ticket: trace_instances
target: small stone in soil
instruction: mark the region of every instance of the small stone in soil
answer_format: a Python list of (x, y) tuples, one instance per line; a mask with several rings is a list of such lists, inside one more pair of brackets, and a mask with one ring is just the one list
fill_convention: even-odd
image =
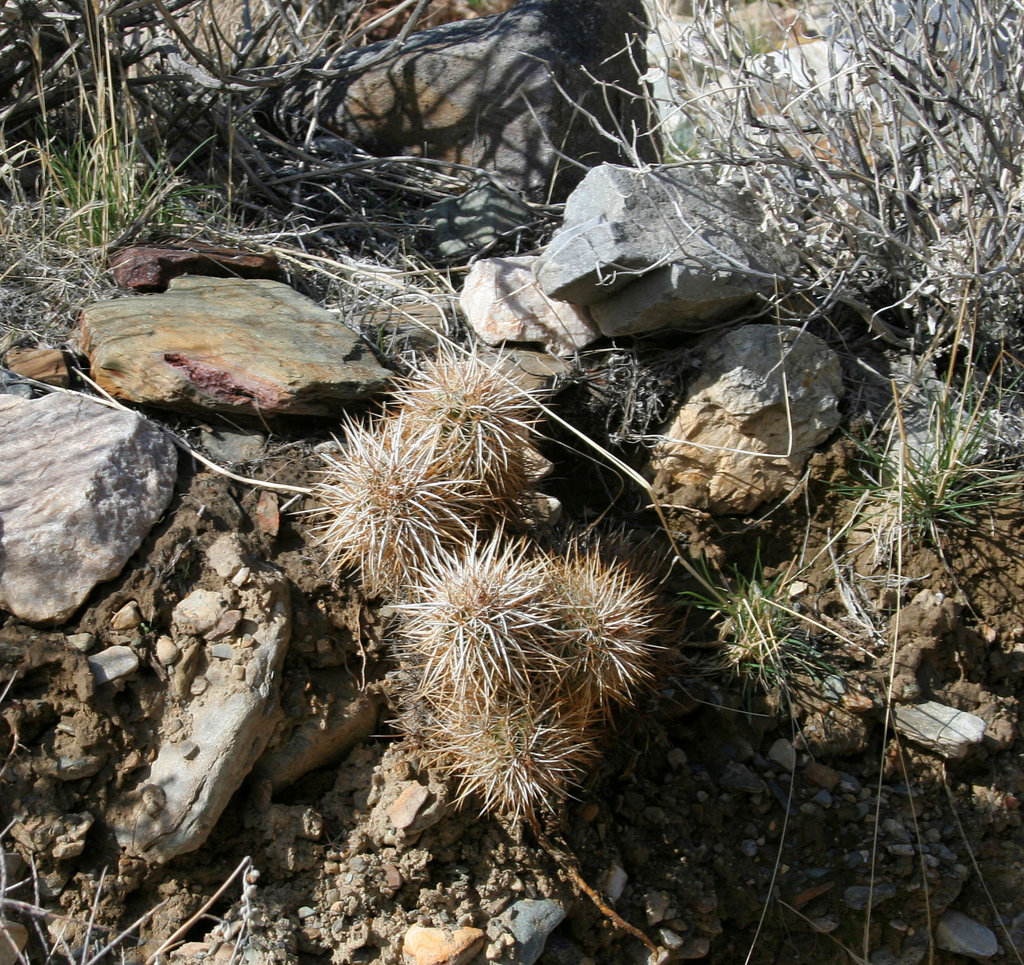
[(87, 659), (97, 684), (103, 684), (114, 681), (129, 675), (137, 670), (139, 665), (138, 657), (130, 647), (124, 646), (112, 646)]
[(940, 919), (935, 932), (936, 944), (942, 949), (977, 959), (987, 959), (995, 955), (999, 949), (997, 937), (991, 929), (962, 913), (954, 910), (947, 910)]

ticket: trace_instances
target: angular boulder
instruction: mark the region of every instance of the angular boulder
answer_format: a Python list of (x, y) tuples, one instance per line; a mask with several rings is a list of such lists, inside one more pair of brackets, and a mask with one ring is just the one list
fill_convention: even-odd
[(117, 576), (171, 501), (178, 459), (174, 445), (157, 427), (136, 413), (114, 410), (80, 395), (56, 394), (35, 401), (0, 395), (0, 542), (0, 606), (26, 621), (53, 624), (68, 619), (97, 584)]
[(670, 424), (664, 428), (650, 460), (655, 492), (666, 504), (704, 510), (716, 515), (748, 512), (760, 504), (783, 495), (796, 484), (811, 453), (840, 423), (838, 403), (844, 392), (838, 357), (821, 339), (795, 328), (765, 324), (744, 326), (720, 336), (705, 336), (694, 351), (700, 363), (700, 373)]
[(628, 153), (594, 124), (633, 142), (644, 161), (655, 159), (641, 77), (647, 69), (643, 40), (648, 28), (642, 0), (521, 0), (512, 9), (496, 16), (442, 25), (413, 34), (396, 47), (390, 40), (327, 57), (268, 97), (259, 107), (265, 123), (286, 136), (301, 140), (312, 123), (377, 156), (418, 155), (480, 168), (495, 174), (531, 201), (563, 200), (582, 174), (565, 156), (590, 167), (606, 161), (626, 162)]
[(697, 320), (718, 317), (760, 293), (772, 292), (778, 276), (793, 259), (762, 231), (755, 206), (740, 192), (693, 167), (663, 167), (640, 170), (607, 163), (589, 172), (567, 201), (563, 223), (536, 264), (535, 273), (542, 290), (552, 298), (595, 307), (594, 319), (605, 334), (614, 335), (674, 326), (674, 316), (685, 325)]
[(337, 414), (339, 405), (375, 394), (385, 386), (390, 373), (377, 364), (368, 348), (334, 316), (288, 286), (272, 280), (241, 280), (183, 276), (170, 281), (168, 292), (94, 303), (82, 312), (78, 341), (89, 358), (94, 380), (111, 395), (139, 403), (185, 411), (211, 410), (252, 416)]

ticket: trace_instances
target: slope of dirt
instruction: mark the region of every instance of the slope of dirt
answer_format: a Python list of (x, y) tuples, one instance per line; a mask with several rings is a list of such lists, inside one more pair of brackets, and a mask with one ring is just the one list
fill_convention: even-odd
[[(145, 919), (106, 961), (143, 962), (183, 925), (172, 960), (265, 963), (398, 963), (411, 924), (484, 930), (484, 950), (475, 961), (513, 961), (495, 919), (521, 898), (554, 899), (568, 911), (539, 960), (550, 965), (645, 962), (649, 952), (582, 893), (579, 878), (603, 892), (616, 912), (663, 949), (662, 960), (832, 963), (862, 956), (875, 964), (966, 961), (930, 943), (940, 916), (952, 907), (995, 931), (1001, 950), (987, 961), (1017, 962), (1024, 922), (1019, 696), (1024, 675), (1022, 500), (1004, 504), (969, 528), (951, 528), (940, 552), (921, 541), (893, 572), (893, 546), (869, 546), (870, 526), (848, 529), (852, 503), (836, 486), (848, 473), (849, 448), (841, 444), (814, 458), (805, 487), (760, 519), (714, 519), (682, 515), (670, 521), (679, 545), (724, 567), (758, 559), (794, 614), (794, 632), (820, 656), (816, 672), (787, 674), (787, 689), (765, 693), (721, 669), (715, 628), (700, 609), (671, 608), (663, 679), (607, 737), (603, 757), (544, 835), (452, 804), (458, 790), (442, 775), (420, 769), (415, 743), (390, 728), (389, 609), (361, 598), (354, 581), (328, 579), (317, 567), (301, 500), (279, 516), (272, 497), (207, 471), (183, 470), (174, 504), (117, 581), (99, 587), (72, 623), (55, 630), (32, 628), (9, 617), (0, 629), (0, 661), (8, 688), (0, 709), (0, 811), (13, 819), (2, 844), (13, 855), (7, 875), (30, 931), (29, 961), (44, 961), (54, 942), (85, 960), (139, 918)], [(291, 583), (294, 631), (285, 666), (276, 758), (248, 778), (202, 848), (160, 865), (122, 856), (108, 818), (112, 808), (141, 783), (154, 749), (154, 718), (168, 681), (154, 651), (178, 599), (212, 579), (202, 563), (205, 549), (223, 532), (237, 533), (252, 556), (280, 568)], [(984, 718), (987, 736), (962, 759), (950, 762), (895, 736), (885, 713), (889, 694), (897, 700), (933, 699)], [(142, 669), (116, 688), (95, 687), (86, 659), (68, 638), (83, 633), (136, 650)], [(348, 748), (341, 738), (312, 771), (296, 760), (304, 743), (330, 742), (341, 710), (360, 698), (367, 738)], [(301, 446), (258, 467), (263, 478), (308, 484), (316, 457)], [(134, 599), (144, 620), (130, 631), (111, 630), (111, 616)], [(663, 587), (670, 603), (695, 586), (676, 567)], [(413, 786), (421, 802), (410, 822), (396, 819), (400, 796)], [(641, 509), (617, 521), (639, 531), (657, 527)]]

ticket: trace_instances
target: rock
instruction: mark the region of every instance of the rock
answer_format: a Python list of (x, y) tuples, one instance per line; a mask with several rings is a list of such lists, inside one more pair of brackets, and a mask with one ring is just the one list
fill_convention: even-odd
[[(625, 150), (596, 127), (625, 131), (645, 162), (656, 159), (645, 102), (638, 98), (647, 62), (641, 36), (648, 27), (640, 0), (522, 0), (512, 9), (497, 16), (444, 25), (415, 33), (397, 47), (387, 41), (328, 56), (267, 97), (261, 107), (264, 121), (287, 137), (304, 138), (315, 119), (319, 127), (377, 156), (418, 155), (480, 168), (493, 173), (527, 200), (561, 202), (581, 177), (577, 166), (563, 161), (566, 156), (588, 165), (627, 159)], [(313, 72), (329, 69), (326, 83)]]
[(695, 351), (701, 362), (701, 371), (652, 454), (650, 465), (656, 492), (667, 504), (705, 510), (713, 514), (746, 513), (765, 501), (782, 496), (796, 484), (813, 449), (833, 432), (840, 420), (838, 403), (844, 392), (837, 355), (819, 338), (794, 328), (771, 325), (748, 325), (720, 336), (703, 339)]
[(628, 880), (628, 875), (621, 865), (615, 861), (602, 877), (599, 883), (599, 889), (612, 903), (616, 902), (622, 895)]
[[(770, 292), (789, 259), (760, 229), (760, 219), (752, 203), (736, 190), (719, 183), (695, 168), (659, 168), (642, 170), (607, 164), (590, 171), (567, 201), (563, 224), (537, 262), (535, 272), (541, 288), (550, 297), (588, 306), (603, 302), (622, 290), (622, 299), (598, 311), (595, 321), (609, 335), (645, 329), (636, 326), (649, 324), (663, 327), (674, 319), (685, 328), (697, 320), (719, 317), (757, 294)], [(647, 322), (638, 322), (630, 312), (648, 312)], [(625, 290), (641, 280), (644, 284), (627, 298)]]
[(652, 926), (660, 923), (665, 920), (667, 911), (671, 903), (669, 895), (665, 891), (650, 892), (644, 896), (644, 909), (648, 925)]
[(494, 363), (503, 373), (524, 391), (544, 396), (556, 388), (559, 379), (568, 374), (570, 367), (566, 361), (546, 353), (517, 347), (510, 349), (506, 348), (492, 358), (481, 355), (486, 361)]
[(484, 945), (485, 933), (477, 928), (460, 928), (451, 932), (443, 929), (413, 925), (406, 933), (403, 943), (403, 955), (407, 965), (467, 965)]
[(138, 657), (130, 647), (124, 646), (111, 646), (88, 658), (88, 664), (97, 683), (102, 684), (112, 682), (133, 673), (138, 669), (139, 663)]
[(402, 792), (389, 810), (389, 818), (396, 829), (403, 830), (412, 826), (420, 809), (430, 798), (430, 792), (427, 787), (417, 782), (410, 782)]
[(366, 334), (384, 355), (393, 356), (409, 350), (426, 353), (436, 350), (439, 344), (452, 330), (451, 320), (456, 316), (456, 298), (419, 292), (395, 296), (382, 297), (357, 311), (349, 310), (347, 322)]
[(462, 195), (435, 203), (424, 210), (420, 219), (432, 227), (438, 253), (442, 258), (461, 259), (494, 245), (504, 239), (512, 239), (537, 218), (529, 207), (509, 192), (500, 189), (488, 180), (473, 186)]
[(893, 710), (895, 727), (903, 736), (949, 760), (960, 760), (967, 755), (972, 746), (980, 744), (983, 740), (985, 731), (985, 721), (977, 716), (931, 700), (916, 705), (894, 705)]
[(117, 285), (140, 292), (164, 292), (171, 280), (182, 275), (212, 276), (224, 278), (261, 279), (276, 279), (280, 274), (280, 266), (276, 256), (193, 242), (186, 245), (135, 245), (116, 252), (108, 259)]
[(200, 636), (205, 635), (216, 627), (224, 613), (228, 610), (230, 603), (223, 593), (215, 590), (197, 589), (183, 598), (175, 605), (172, 615), (172, 623), (177, 632)]
[(336, 415), (340, 404), (372, 395), (383, 388), (390, 374), (378, 365), (354, 333), (328, 312), (284, 284), (273, 281), (183, 277), (172, 280), (166, 293), (94, 303), (81, 313), (79, 336), (82, 350), (89, 356), (93, 377), (104, 390), (117, 397), (182, 411), (209, 410), (254, 416), (287, 415)]
[(979, 960), (989, 959), (996, 955), (999, 949), (997, 937), (991, 929), (962, 913), (954, 910), (947, 910), (941, 916), (935, 930), (935, 941), (939, 948)]
[[(127, 791), (109, 811), (119, 845), (130, 855), (162, 863), (200, 846), (267, 745), (279, 719), (279, 675), (290, 637), (291, 615), (288, 581), (277, 569), (249, 562), (253, 574), (245, 589), (238, 591), (239, 607), (251, 629), (252, 646), (236, 648), (231, 661), (204, 658), (192, 638), (186, 653), (173, 667), (172, 689), (176, 680), (179, 701), (167, 701), (159, 723), (156, 755), (141, 785)], [(240, 566), (243, 562), (236, 535), (220, 536), (218, 553), (225, 558), (233, 546)], [(203, 673), (188, 684), (188, 674), (199, 668)], [(172, 628), (181, 627), (176, 610)], [(244, 671), (241, 676), (233, 672), (239, 666)], [(193, 686), (202, 679), (204, 687)]]
[(58, 394), (30, 401), (0, 395), (0, 420), (5, 428), (0, 437), (0, 531), (3, 535), (0, 557), (0, 605), (25, 621), (45, 623), (64, 621), (77, 609), (95, 585), (116, 576), (170, 503), (176, 472), (176, 449), (165, 434), (139, 415), (104, 407), (80, 395)]
[(745, 765), (731, 760), (725, 766), (719, 782), (724, 790), (736, 790), (754, 794), (763, 792), (768, 788), (763, 780), (755, 774)]
[(602, 335), (616, 337), (665, 330), (672, 330), (694, 334), (721, 328), (725, 322), (740, 315), (744, 307), (759, 290), (767, 294), (771, 289), (755, 287), (747, 278), (719, 276), (701, 267), (696, 268), (691, 264), (674, 263), (650, 271), (613, 294), (589, 305), (591, 317)]
[(157, 640), (155, 646), (155, 654), (159, 663), (165, 667), (171, 666), (176, 663), (180, 656), (180, 652), (170, 636), (162, 635)]
[(831, 792), (839, 782), (840, 778), (839, 772), (814, 760), (809, 760), (804, 769), (804, 774), (808, 780), (825, 790)]
[(897, 892), (896, 886), (888, 882), (877, 882), (874, 886), (864, 885), (854, 885), (846, 888), (843, 895), (843, 901), (847, 906), (855, 911), (864, 911), (869, 905), (873, 909), (880, 904), (892, 898)]
[(16, 373), (5, 368), (0, 368), (0, 395), (6, 395), (23, 399), (32, 399), (35, 394), (32, 388), (24, 378)]
[(24, 961), (21, 953), (25, 950), (28, 940), (28, 931), (26, 927), (20, 924), (12, 922), (0, 922), (0, 965), (17, 965)]
[(137, 601), (131, 600), (122, 606), (112, 617), (110, 623), (110, 629), (117, 631), (126, 631), (136, 629), (143, 623), (142, 615)]
[(791, 772), (796, 768), (796, 751), (791, 741), (785, 738), (778, 738), (771, 746), (767, 753), (768, 759), (773, 761), (778, 764), (785, 770)]
[(487, 931), (492, 939), (502, 932), (510, 932), (515, 940), (515, 947), (506, 958), (517, 965), (534, 965), (543, 954), (548, 936), (566, 918), (566, 909), (559, 902), (549, 899), (523, 899), (514, 904), (494, 920)]
[(534, 255), (512, 258), (495, 258), (478, 260), (471, 268), (460, 297), (460, 303), (469, 326), (486, 344), (496, 346), (508, 342), (541, 342), (554, 355), (571, 355), (601, 337), (584, 310), (565, 302), (556, 302), (547, 297), (538, 287), (532, 271)]
[(266, 442), (265, 433), (249, 431), (227, 426), (219, 426), (215, 428), (201, 428), (200, 439), (203, 446), (214, 460), (230, 465), (258, 460), (263, 454)]
[(318, 670), (317, 679), (318, 692), (325, 696), (326, 706), (297, 723), (290, 722), (288, 737), (267, 750), (259, 760), (253, 771), (255, 778), (268, 781), (275, 793), (289, 786), (309, 772), (339, 760), (355, 746), (374, 732), (383, 700), (382, 695), (367, 688), (361, 689), (345, 668)]
[(70, 375), (64, 353), (56, 349), (34, 348), (13, 348), (8, 351), (5, 357), (5, 364), (8, 369), (20, 376), (61, 388), (67, 388), (70, 383)]
[(85, 654), (89, 653), (95, 645), (96, 639), (93, 634), (86, 632), (69, 634), (66, 638), (68, 645), (79, 652)]

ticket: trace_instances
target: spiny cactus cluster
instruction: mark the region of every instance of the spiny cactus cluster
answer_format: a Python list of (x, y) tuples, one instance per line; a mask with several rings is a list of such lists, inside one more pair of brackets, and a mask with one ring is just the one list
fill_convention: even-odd
[(475, 796), (486, 811), (499, 811), (537, 823), (538, 810), (563, 801), (582, 768), (596, 758), (596, 741), (613, 708), (653, 679), (655, 607), (652, 591), (622, 563), (607, 561), (601, 552), (575, 546), (562, 556), (539, 550), (524, 535), (510, 535), (525, 519), (523, 508), (536, 456), (529, 441), (541, 413), (536, 400), (476, 356), (445, 352), (423, 364), (397, 388), (393, 405), (368, 428), (347, 421), (345, 447), (326, 455), (327, 467), (315, 493), (320, 503), (318, 537), (330, 568), (359, 568), (366, 592), (393, 598), (403, 622), (394, 649), (413, 683), (404, 689), (399, 724), (418, 739), (424, 764), (448, 771), (460, 781), (459, 802)]

